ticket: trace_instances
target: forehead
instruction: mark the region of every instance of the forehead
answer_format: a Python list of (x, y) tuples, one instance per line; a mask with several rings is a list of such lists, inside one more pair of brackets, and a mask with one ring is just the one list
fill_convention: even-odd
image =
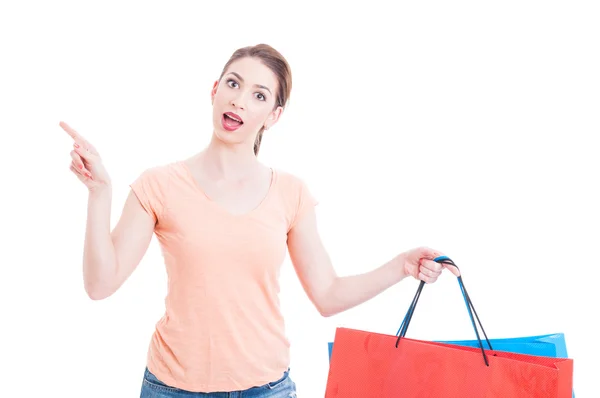
[(240, 75), (244, 80), (244, 85), (262, 85), (268, 87), (273, 93), (277, 85), (277, 80), (275, 74), (259, 60), (254, 58), (247, 57), (234, 61), (230, 66), (229, 66), (224, 75), (234, 72)]

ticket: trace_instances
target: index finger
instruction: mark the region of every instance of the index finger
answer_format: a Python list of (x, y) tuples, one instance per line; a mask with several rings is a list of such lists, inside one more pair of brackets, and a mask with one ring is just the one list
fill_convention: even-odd
[(59, 124), (74, 140), (80, 142), (78, 143), (84, 144), (88, 142), (83, 138), (83, 137), (67, 124), (65, 122), (61, 121)]

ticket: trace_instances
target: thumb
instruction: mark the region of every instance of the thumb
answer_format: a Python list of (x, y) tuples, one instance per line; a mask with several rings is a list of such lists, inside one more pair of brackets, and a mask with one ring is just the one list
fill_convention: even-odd
[(96, 160), (97, 156), (88, 150), (76, 144), (74, 144), (74, 148), (75, 152), (81, 156), (84, 159), (89, 162), (93, 162)]
[(451, 272), (454, 276), (458, 277), (461, 275), (459, 270), (458, 268), (454, 266), (449, 264), (445, 264), (443, 263), (442, 265)]
[[(444, 256), (445, 256), (443, 253), (427, 247), (422, 247), (421, 257), (424, 258), (432, 260), (439, 257)], [(454, 276), (459, 277), (461, 274), (458, 268), (452, 265), (442, 263), (443, 266), (451, 272)]]

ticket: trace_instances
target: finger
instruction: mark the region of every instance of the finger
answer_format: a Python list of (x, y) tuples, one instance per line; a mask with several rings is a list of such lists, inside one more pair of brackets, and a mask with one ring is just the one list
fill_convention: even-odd
[(426, 283), (432, 283), (436, 281), (437, 279), (437, 277), (432, 277), (427, 275), (422, 272), (421, 271), (418, 275), (418, 278)]
[(79, 154), (77, 154), (73, 149), (70, 153), (71, 157), (73, 161), (73, 165), (83, 173), (88, 172), (89, 172), (85, 166), (82, 159)]
[(71, 169), (78, 173), (83, 179), (84, 181), (87, 179), (94, 180), (93, 176), (92, 175), (89, 171), (87, 172), (80, 170), (73, 165), (73, 162), (71, 165)]
[(86, 165), (78, 154), (73, 151), (71, 151), (71, 156), (73, 160), (73, 164), (80, 173), (85, 176), (91, 179), (92, 175), (92, 174), (88, 167), (86, 167)]
[(73, 151), (71, 151), (71, 155), (72, 159), (73, 159), (72, 164), (79, 173), (84, 176), (88, 178), (93, 179), (91, 171), (86, 167), (85, 163), (84, 163), (79, 155)]
[(75, 152), (81, 157), (81, 158), (90, 163), (95, 161), (97, 157), (87, 149), (76, 143), (73, 144)]
[(81, 135), (66, 123), (61, 121), (59, 124), (73, 139), (81, 145), (85, 143), (86, 141)]
[(97, 155), (98, 153), (95, 147), (80, 134), (66, 123), (61, 121), (60, 126), (73, 138), (76, 143), (85, 148), (92, 153)]
[(85, 182), (88, 177), (85, 177), (87, 176), (81, 174), (77, 168), (71, 162), (70, 169), (80, 180), (80, 181)]
[(443, 264), (443, 266), (451, 272), (454, 276), (458, 277), (462, 274), (460, 274), (460, 270), (456, 267), (452, 265), (448, 264)]
[(88, 141), (84, 139), (83, 141), (83, 145), (80, 146), (82, 147), (92, 154), (97, 155), (98, 155), (98, 153), (95, 147)]
[(443, 268), (442, 264), (439, 263), (431, 260), (423, 259), (421, 261), (421, 267), (422, 267), (433, 272), (440, 274)]
[(438, 270), (433, 270), (422, 265), (419, 268), (419, 272), (420, 272), (430, 277), (436, 277), (440, 275), (442, 271)]
[(77, 167), (75, 165), (72, 161), (70, 165), (70, 170), (74, 172), (78, 175), (82, 177), (84, 177), (84, 176), (81, 170)]
[(90, 178), (91, 180), (91, 174), (89, 171), (85, 171), (85, 167), (84, 169), (81, 169), (78, 167), (72, 162), (71, 163), (71, 168), (77, 172), (80, 175), (85, 178)]

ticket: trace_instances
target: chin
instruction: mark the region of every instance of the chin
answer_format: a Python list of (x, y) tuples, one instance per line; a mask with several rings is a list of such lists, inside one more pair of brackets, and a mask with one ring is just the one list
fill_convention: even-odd
[(244, 142), (244, 135), (237, 131), (231, 132), (224, 129), (220, 126), (215, 126), (214, 130), (214, 134), (219, 141), (228, 144), (240, 144)]

